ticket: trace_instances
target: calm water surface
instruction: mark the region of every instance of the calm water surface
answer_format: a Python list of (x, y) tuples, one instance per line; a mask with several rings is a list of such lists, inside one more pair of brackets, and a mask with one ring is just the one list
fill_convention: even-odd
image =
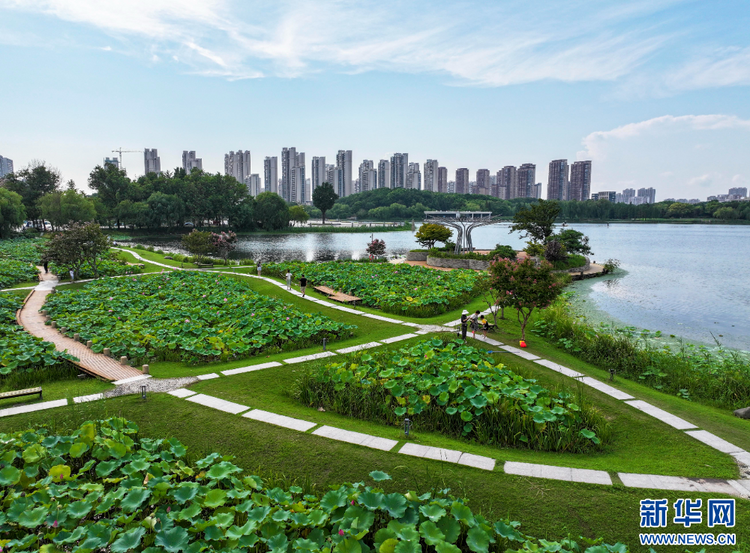
[[(713, 336), (729, 347), (750, 351), (750, 226), (647, 224), (581, 224), (570, 226), (589, 236), (593, 253), (592, 260), (619, 259), (624, 270), (621, 275), (605, 279), (594, 279), (573, 284), (571, 288), (578, 292), (576, 305), (596, 320), (606, 320), (676, 335), (691, 341), (713, 344)], [(241, 237), (239, 246), (233, 257), (249, 257), (263, 261), (357, 259), (363, 257), (370, 233), (310, 233), (293, 235), (256, 235)], [(520, 249), (525, 245), (517, 234), (509, 234), (507, 224), (477, 228), (472, 235), (476, 248), (490, 248), (499, 242)], [(416, 247), (412, 232), (375, 232), (374, 236), (385, 240), (389, 254), (403, 254)], [(144, 242), (169, 251), (181, 251), (179, 240), (154, 240)]]

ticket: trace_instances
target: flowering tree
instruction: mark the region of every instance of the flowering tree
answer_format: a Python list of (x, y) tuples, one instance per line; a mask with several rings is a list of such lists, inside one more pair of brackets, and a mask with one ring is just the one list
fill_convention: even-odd
[(386, 245), (384, 241), (385, 240), (375, 239), (369, 243), (366, 249), (366, 253), (367, 253), (372, 257), (384, 256), (386, 252)]
[(237, 237), (235, 233), (231, 231), (227, 232), (211, 233), (211, 244), (214, 250), (221, 256), (225, 263), (229, 255), (237, 246)]
[(492, 288), (506, 295), (508, 305), (516, 309), (518, 318), (522, 333), (522, 339), (525, 340), (525, 328), (532, 313), (535, 308), (543, 309), (550, 305), (561, 292), (562, 286), (557, 280), (552, 270), (552, 265), (544, 260), (537, 266), (532, 259), (527, 258), (521, 261), (505, 259), (497, 259), (491, 263), (489, 270)]

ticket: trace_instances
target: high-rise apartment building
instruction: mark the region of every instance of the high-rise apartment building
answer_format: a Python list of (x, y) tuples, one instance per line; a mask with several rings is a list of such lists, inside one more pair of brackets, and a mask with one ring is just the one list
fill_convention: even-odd
[(589, 199), (590, 195), (592, 162), (590, 160), (586, 161), (578, 161), (574, 162), (570, 169), (570, 176), (569, 193), (565, 199), (569, 200), (584, 201)]
[(476, 188), (474, 191), (474, 193), (482, 195), (489, 195), (491, 190), (491, 184), (490, 173), (489, 169), (479, 169), (476, 173)]
[(535, 184), (534, 184), (532, 189), (532, 193), (529, 197), (536, 199), (541, 199), (542, 195), (542, 183), (537, 183)]
[(120, 168), (119, 159), (115, 157), (112, 158), (106, 157), (104, 159), (104, 165), (102, 166), (106, 167), (106, 165), (112, 165), (116, 167), (118, 169)]
[(186, 173), (190, 173), (194, 169), (202, 170), (202, 158), (196, 158), (196, 151), (183, 151), (182, 156), (182, 167)]
[(335, 172), (336, 168), (334, 164), (326, 164), (326, 181), (333, 187), (336, 192), (336, 183), (337, 181)]
[(434, 191), (441, 193), (448, 193), (447, 167), (439, 167), (438, 170), (437, 189)]
[(390, 180), (391, 182), (391, 188), (404, 188), (408, 187), (408, 170), (409, 166), (408, 157), (408, 153), (395, 153), (391, 158), (390, 162), (391, 176)]
[(468, 168), (460, 168), (456, 170), (455, 193), (460, 194), (466, 194), (470, 193), (469, 182), (469, 172)]
[(516, 198), (525, 198), (532, 197), (532, 192), (536, 182), (536, 176), (535, 174), (536, 168), (535, 164), (527, 163), (522, 165), (517, 169), (516, 173), (517, 179)]
[(145, 174), (152, 173), (161, 173), (160, 160), (158, 153), (156, 148), (152, 149), (144, 148), (144, 168)]
[(391, 188), (391, 163), (387, 160), (383, 159), (379, 161), (377, 172), (378, 178), (378, 188)]
[(308, 192), (305, 185), (306, 181), (305, 154), (303, 153), (298, 153), (297, 156), (296, 165), (293, 169), (292, 173), (291, 192), (290, 201), (294, 203), (300, 204), (310, 200)]
[(655, 196), (656, 192), (654, 188), (651, 187), (647, 188), (642, 188), (638, 189), (637, 197), (645, 198), (642, 203), (647, 203), (651, 204), (655, 203)]
[(747, 187), (732, 187), (734, 188), (729, 188), (728, 193), (729, 196), (736, 196), (742, 198), (746, 198), (747, 196)]
[(6, 175), (14, 172), (13, 164), (13, 160), (6, 157), (0, 156), (0, 178)]
[(249, 150), (245, 151), (240, 150), (236, 152), (230, 151), (224, 158), (224, 165), (225, 175), (232, 176), (239, 182), (246, 183), (251, 173), (251, 154)]
[(513, 199), (517, 197), (518, 191), (518, 178), (516, 166), (505, 166), (498, 174), (499, 186), (504, 189), (505, 199)]
[(378, 173), (374, 166), (374, 162), (371, 160), (363, 160), (359, 167), (359, 185), (358, 192), (364, 192), (376, 189), (378, 185), (377, 179)]
[(353, 192), (352, 181), (352, 150), (339, 150), (336, 157), (336, 169), (341, 172), (338, 175), (339, 182), (333, 185), (339, 197), (345, 197), (351, 195)]
[(407, 180), (407, 188), (418, 190), (422, 189), (421, 188), (421, 175), (419, 163), (410, 162), (408, 167)]
[(258, 196), (261, 192), (261, 179), (259, 174), (252, 174), (247, 177), (246, 181), (248, 192), (250, 196), (254, 197)]
[(456, 188), (456, 184), (455, 181), (448, 181), (447, 186), (447, 193), (451, 193), (451, 194), (455, 193)]
[(428, 159), (424, 164), (424, 182), (423, 189), (432, 192), (438, 192), (438, 187), (439, 165), (437, 160)]
[(615, 191), (602, 191), (591, 195), (591, 199), (598, 200), (606, 200), (612, 203), (616, 203), (618, 193)]
[(547, 200), (568, 200), (569, 174), (568, 163), (566, 159), (552, 160), (549, 165), (547, 192)]
[(281, 195), (284, 200), (291, 203), (302, 203), (306, 201), (305, 184), (305, 153), (297, 153), (296, 148), (282, 148), (281, 163), (282, 167), (281, 184)]
[(276, 156), (270, 157), (266, 156), (264, 162), (264, 192), (272, 192), (278, 194), (279, 191), (278, 186), (278, 159)]
[[(630, 204), (634, 203), (633, 200), (636, 196), (636, 190), (632, 188), (624, 189), (621, 195), (621, 201), (624, 203)], [(571, 189), (573, 188), (572, 183), (572, 177), (571, 180)]]
[(325, 164), (326, 158), (323, 156), (312, 157), (311, 174), (311, 179), (310, 194), (318, 187), (325, 182), (327, 182), (326, 163)]

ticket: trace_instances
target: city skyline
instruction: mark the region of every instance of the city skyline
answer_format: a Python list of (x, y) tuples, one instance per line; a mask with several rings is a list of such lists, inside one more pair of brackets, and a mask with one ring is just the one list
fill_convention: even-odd
[[(20, 170), (34, 160), (44, 160), (84, 190), (89, 171), (115, 148), (158, 147), (163, 171), (179, 168), (182, 150), (198, 152), (206, 172), (222, 172), (223, 155), (241, 145), (260, 161), (292, 143), (299, 151), (332, 159), (342, 147), (354, 151), (353, 174), (363, 159), (389, 160), (393, 152), (408, 152), (424, 182), (423, 162), (436, 158), (452, 178), (457, 168), (490, 169), (491, 175), (509, 163), (536, 162), (536, 182), (548, 183), (548, 160), (594, 161), (594, 191), (656, 187), (664, 197), (703, 197), (750, 184), (750, 172), (743, 159), (750, 146), (750, 105), (746, 99), (750, 76), (750, 37), (746, 31), (750, 8), (746, 3), (705, 4), (681, 0), (603, 4), (588, 0), (567, 5), (543, 0), (535, 5), (500, 3), (361, 2), (346, 4), (317, 0), (278, 8), (269, 4), (228, 0), (161, 0), (154, 4), (0, 0), (0, 43), (6, 75), (11, 75), (15, 86), (3, 88), (0, 98), (6, 109), (0, 135), (0, 152)], [(123, 153), (122, 165), (131, 177), (142, 173), (138, 153)]]

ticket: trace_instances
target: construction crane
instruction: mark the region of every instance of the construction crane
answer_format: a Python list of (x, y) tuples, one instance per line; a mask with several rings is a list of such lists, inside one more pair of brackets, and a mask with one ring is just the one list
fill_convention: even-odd
[(139, 150), (124, 150), (120, 147), (119, 149), (112, 150), (113, 153), (119, 153), (119, 168), (122, 169), (122, 154), (125, 153), (143, 153), (143, 151)]

